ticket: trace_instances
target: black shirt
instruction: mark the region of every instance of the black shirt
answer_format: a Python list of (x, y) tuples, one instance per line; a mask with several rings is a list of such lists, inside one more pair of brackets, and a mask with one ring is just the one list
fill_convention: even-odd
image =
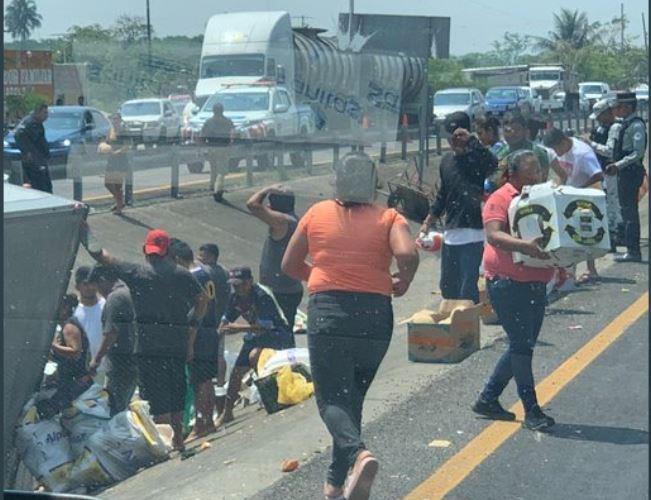
[(229, 274), (227, 270), (221, 265), (218, 263), (214, 266), (203, 264), (201, 265), (208, 273), (215, 287), (216, 315), (218, 321), (220, 321), (224, 314), (228, 305), (231, 293), (231, 287), (228, 282)]
[(80, 322), (73, 316), (64, 322), (58, 335), (58, 343), (63, 346), (67, 346), (63, 332), (66, 325), (71, 324), (78, 328), (81, 333), (81, 355), (76, 359), (59, 355), (53, 352), (53, 359), (57, 362), (58, 384), (63, 387), (72, 383), (89, 374), (88, 368), (90, 363), (90, 344), (86, 333)]
[(122, 281), (117, 281), (112, 290), (107, 297), (102, 313), (102, 322), (104, 335), (110, 332), (116, 332), (118, 337), (115, 343), (110, 349), (108, 354), (109, 358), (117, 355), (126, 356), (132, 355), (133, 351), (135, 336), (135, 312), (130, 292), (126, 285)]
[(188, 270), (177, 265), (168, 258), (141, 265), (121, 262), (114, 266), (119, 276), (130, 288), (137, 320), (137, 329), (135, 353), (141, 355), (185, 358), (187, 351), (188, 326), (188, 314), (194, 305), (194, 300), (202, 291), (201, 286)]
[(445, 213), (445, 229), (451, 229), (464, 228), (479, 229), (483, 228), (481, 212), (481, 204), (485, 178), (497, 169), (497, 160), (493, 154), (473, 136), (468, 144), (469, 150), (467, 154), (457, 156), (452, 153), (446, 154), (441, 161), (439, 182), (435, 200), (431, 207), (430, 212), (434, 217), (439, 218)]
[[(23, 162), (27, 163), (31, 165), (40, 166), (46, 165), (50, 155), (49, 146), (45, 136), (45, 132), (43, 124), (35, 120), (32, 113), (19, 124), (15, 133), (15, 137), (16, 143), (21, 152)], [(31, 154), (31, 161), (26, 161), (27, 153)]]

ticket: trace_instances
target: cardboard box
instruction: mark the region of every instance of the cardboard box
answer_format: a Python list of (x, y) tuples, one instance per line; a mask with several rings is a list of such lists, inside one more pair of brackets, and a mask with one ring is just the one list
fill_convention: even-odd
[(513, 235), (527, 240), (540, 237), (543, 239), (542, 248), (550, 254), (551, 260), (539, 260), (514, 252), (513, 257), (515, 263), (520, 262), (532, 267), (567, 267), (591, 259), (596, 259), (608, 253), (610, 246), (605, 194), (602, 190), (573, 188), (568, 186), (553, 187), (551, 183), (524, 187), (522, 195), (513, 199), (509, 208), (509, 223)]
[(408, 359), (415, 362), (438, 363), (458, 363), (480, 348), (480, 325), (479, 318), (481, 305), (476, 305), (471, 301), (457, 301), (443, 300), (438, 312), (424, 310), (415, 314), (407, 321), (408, 329)]

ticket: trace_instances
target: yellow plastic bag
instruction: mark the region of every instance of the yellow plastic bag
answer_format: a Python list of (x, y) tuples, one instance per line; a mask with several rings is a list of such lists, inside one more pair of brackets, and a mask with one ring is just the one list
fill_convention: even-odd
[(278, 390), (278, 396), (277, 400), (279, 404), (286, 405), (295, 405), (311, 397), (314, 392), (314, 384), (307, 381), (303, 375), (293, 372), (290, 366), (285, 366), (278, 371), (276, 379)]

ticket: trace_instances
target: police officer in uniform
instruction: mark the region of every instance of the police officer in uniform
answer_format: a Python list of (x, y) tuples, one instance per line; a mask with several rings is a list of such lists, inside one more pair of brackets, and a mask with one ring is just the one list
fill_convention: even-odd
[(635, 94), (631, 92), (619, 92), (617, 97), (614, 109), (615, 116), (622, 119), (622, 126), (613, 150), (613, 162), (606, 166), (606, 173), (610, 175), (617, 172), (619, 199), (623, 224), (623, 242), (627, 248), (627, 252), (614, 258), (616, 262), (641, 262), (640, 241), (640, 221), (638, 207), (638, 192), (644, 178), (645, 170), (642, 164), (647, 142), (646, 124), (636, 113), (637, 102)]
[[(601, 99), (595, 103), (589, 118), (598, 122), (598, 126), (593, 129), (587, 142), (595, 152), (603, 170), (613, 161), (613, 154), (622, 124), (616, 120), (613, 110), (614, 103), (607, 99)], [(617, 174), (613, 175), (605, 175), (604, 183), (607, 199), (607, 209), (610, 232), (611, 252), (616, 253), (618, 234), (623, 232), (621, 215), (618, 194)]]

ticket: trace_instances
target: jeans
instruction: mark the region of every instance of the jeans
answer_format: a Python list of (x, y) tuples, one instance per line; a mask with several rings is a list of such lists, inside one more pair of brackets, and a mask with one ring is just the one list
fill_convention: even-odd
[(478, 242), (460, 245), (443, 245), (442, 252), (440, 287), (443, 299), (460, 299), (473, 300), (474, 303), (479, 303), (479, 292), (477, 283), (479, 276), (479, 270), (483, 254), (483, 242)]
[(642, 165), (630, 165), (618, 172), (618, 191), (621, 214), (623, 225), (623, 233), (621, 237), (629, 253), (640, 254), (640, 221), (638, 205), (638, 193), (644, 179), (644, 175), (645, 171)]
[(48, 165), (35, 165), (23, 162), (23, 182), (29, 183), (33, 189), (39, 190), (44, 192), (51, 193), (53, 192), (53, 188), (50, 176)]
[(546, 287), (544, 283), (536, 282), (523, 283), (499, 278), (487, 281), (487, 288), (491, 303), (508, 337), (509, 345), (507, 350), (500, 358), (480, 397), (484, 401), (489, 402), (497, 399), (512, 378), (515, 378), (518, 394), (527, 413), (537, 402), (532, 367), (533, 350), (541, 329), (544, 317), (546, 301)]
[(308, 307), (308, 346), (316, 399), (320, 415), (333, 439), (332, 461), (327, 474), (327, 483), (338, 487), (343, 485), (348, 471), (358, 455), (366, 447), (361, 439), (361, 428), (363, 405), (366, 394), (388, 349), (393, 329), (393, 315), (390, 297), (374, 294), (346, 292), (326, 292), (311, 295)]

